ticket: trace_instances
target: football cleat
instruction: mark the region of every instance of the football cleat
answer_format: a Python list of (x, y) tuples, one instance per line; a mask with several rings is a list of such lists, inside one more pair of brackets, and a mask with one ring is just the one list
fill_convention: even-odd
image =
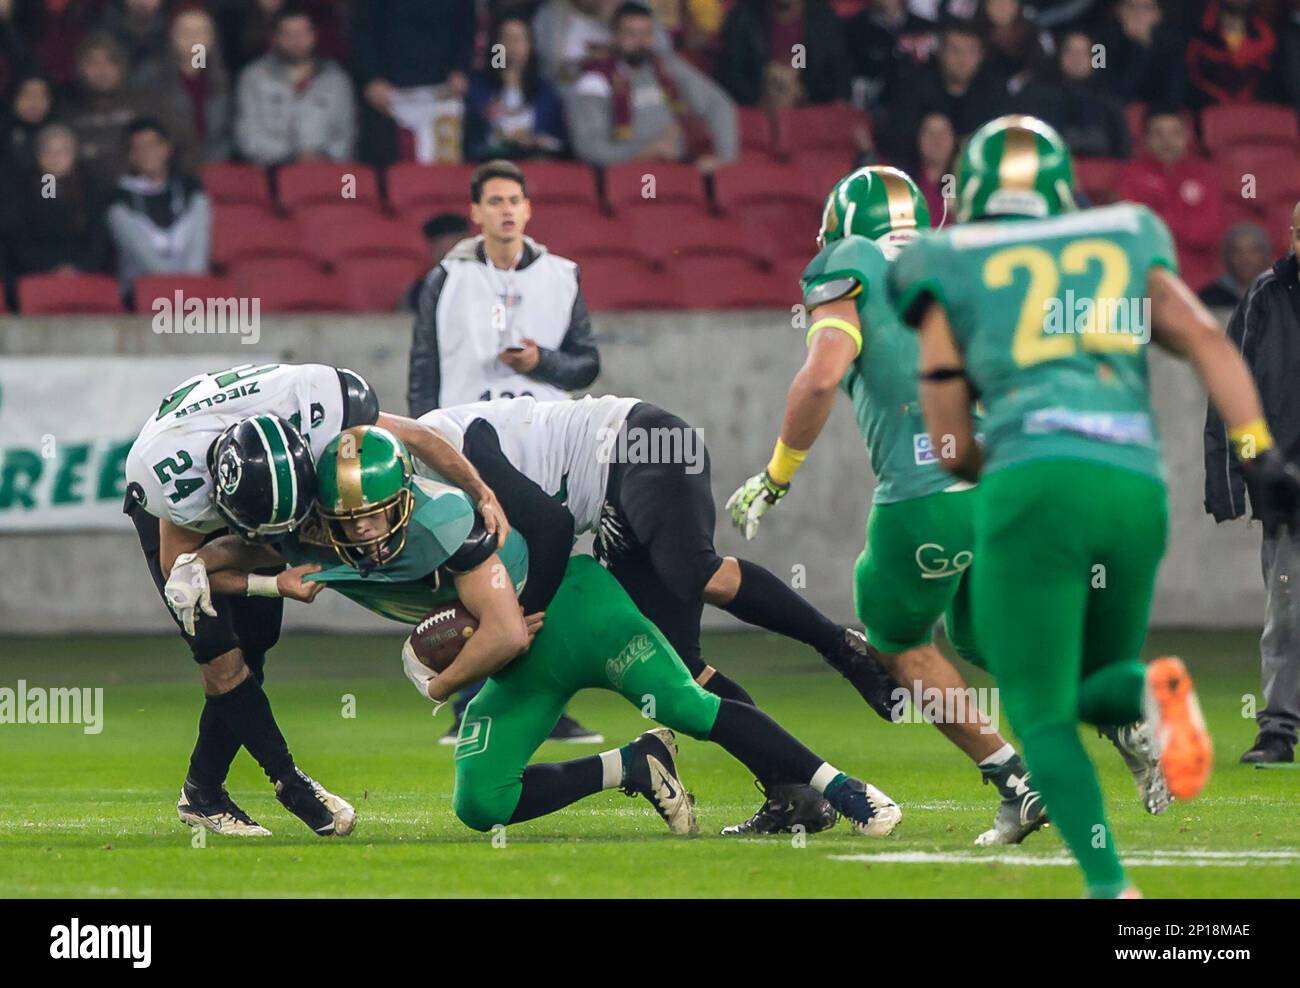
[(559, 719), (547, 737), (547, 741), (577, 744), (597, 744), (605, 742), (604, 736), (598, 732), (588, 729), (565, 713)]
[(349, 835), (355, 827), (356, 812), (348, 802), (324, 789), (321, 785), (295, 767), (292, 773), (276, 782), (275, 787), (277, 800), (318, 835), (324, 837)]
[(1147, 717), (1158, 752), (1159, 761), (1170, 792), (1178, 800), (1191, 800), (1202, 790), (1209, 777), (1212, 766), (1212, 744), (1190, 676), (1183, 662), (1176, 657), (1160, 657), (1146, 668), (1146, 701)]
[(807, 834), (817, 833), (832, 828), (840, 816), (826, 799), (810, 786), (794, 784), (771, 785), (766, 791), (756, 780), (756, 785), (766, 798), (762, 806), (746, 821), (725, 827), (719, 832), (723, 835), (745, 835), (791, 833), (797, 825)]
[(832, 649), (822, 654), (824, 659), (851, 683), (872, 710), (885, 720), (892, 722), (894, 709), (896, 705), (895, 692), (900, 688), (880, 661), (877, 652), (860, 630), (844, 627), (840, 638)]
[(186, 780), (176, 806), (180, 821), (190, 827), (203, 827), (214, 832), (228, 836), (245, 837), (270, 836), (272, 832), (255, 822), (232, 800), (224, 786), (206, 791)]
[(893, 832), (902, 818), (901, 810), (893, 800), (873, 785), (850, 777), (832, 792), (827, 793), (826, 798), (833, 808), (848, 819), (856, 832), (869, 837), (885, 837)]
[(1101, 734), (1114, 744), (1132, 775), (1144, 807), (1150, 815), (1163, 815), (1173, 800), (1161, 766), (1158, 749), (1148, 721), (1139, 721), (1132, 724), (1101, 729)]
[(976, 846), (1016, 845), (1049, 822), (1045, 807), (1038, 792), (1025, 786), (1023, 794), (1001, 800), (992, 828), (980, 834), (975, 841)]
[(641, 735), (631, 743), (621, 789), (628, 796), (644, 796), (667, 824), (674, 835), (698, 834), (699, 829), (694, 810), (694, 796), (686, 791), (678, 775), (675, 762), (677, 749), (674, 732), (666, 728), (656, 728)]

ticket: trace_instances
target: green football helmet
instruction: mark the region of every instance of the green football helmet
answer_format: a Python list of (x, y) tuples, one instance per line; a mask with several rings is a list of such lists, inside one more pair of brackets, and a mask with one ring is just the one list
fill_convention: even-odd
[(1070, 152), (1057, 131), (1040, 119), (1025, 115), (1007, 115), (987, 122), (971, 136), (963, 149), (957, 175), (958, 188), (957, 220), (963, 222), (997, 216), (1042, 218), (1076, 210), (1075, 181)]
[(890, 257), (907, 241), (916, 238), (921, 230), (930, 228), (931, 220), (926, 200), (911, 177), (899, 169), (888, 166), (868, 166), (855, 170), (837, 182), (826, 199), (817, 240), (819, 249), (846, 236), (857, 235), (876, 241)]
[(395, 558), (404, 547), (413, 506), (412, 481), (414, 473), (412, 460), (404, 444), (390, 432), (377, 426), (365, 425), (348, 428), (327, 445), (317, 462), (317, 507), (327, 538), (342, 561), (365, 572)]

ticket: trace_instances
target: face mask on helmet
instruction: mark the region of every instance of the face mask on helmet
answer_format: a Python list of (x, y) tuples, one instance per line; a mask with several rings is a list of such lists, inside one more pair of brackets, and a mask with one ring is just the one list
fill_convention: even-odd
[(391, 499), (376, 505), (341, 513), (327, 511), (323, 506), (318, 508), (329, 541), (342, 562), (365, 572), (392, 561), (404, 549), (414, 498), (407, 485)]

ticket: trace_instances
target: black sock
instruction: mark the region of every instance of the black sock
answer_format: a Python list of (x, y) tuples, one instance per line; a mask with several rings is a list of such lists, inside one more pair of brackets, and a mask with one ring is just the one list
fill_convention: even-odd
[(272, 782), (292, 772), (294, 763), (285, 739), (276, 723), (269, 701), (257, 680), (251, 675), (237, 687), (225, 694), (209, 697), (208, 703), (213, 706), (216, 714), (241, 745), (248, 750)]
[(224, 783), (231, 765), (241, 746), (238, 739), (220, 717), (214, 705), (213, 698), (208, 697), (199, 720), (197, 740), (191, 756), (187, 781), (205, 789), (218, 788)]
[(513, 824), (546, 815), (603, 789), (603, 767), (601, 757), (597, 755), (560, 763), (531, 764), (524, 770), (520, 799), (509, 821)]
[(755, 707), (724, 698), (709, 737), (745, 765), (765, 787), (778, 783), (809, 783), (823, 761), (766, 714)]
[(736, 597), (722, 609), (745, 622), (802, 642), (822, 653), (830, 652), (840, 643), (842, 629), (768, 570), (746, 560), (739, 560), (741, 578)]
[(723, 699), (735, 701), (750, 706), (756, 706), (753, 699), (741, 685), (718, 671), (714, 670), (711, 676), (705, 683), (701, 684), (705, 690)]

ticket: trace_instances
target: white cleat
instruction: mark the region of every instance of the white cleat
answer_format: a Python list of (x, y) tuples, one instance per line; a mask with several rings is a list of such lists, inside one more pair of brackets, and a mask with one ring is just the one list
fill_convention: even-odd
[(217, 796), (204, 800), (201, 793), (192, 787), (183, 786), (176, 806), (180, 821), (189, 827), (201, 827), (224, 836), (247, 837), (271, 836), (271, 831), (253, 820), (235, 804), (223, 786)]
[(1133, 778), (1144, 807), (1149, 814), (1160, 815), (1168, 809), (1173, 799), (1160, 763), (1159, 750), (1149, 721), (1139, 721), (1132, 724), (1102, 730), (1102, 735), (1110, 740), (1118, 750)]
[(629, 796), (641, 795), (647, 799), (675, 835), (687, 835), (699, 833), (699, 827), (694, 811), (694, 796), (685, 790), (676, 768), (677, 747), (674, 733), (666, 728), (656, 728), (641, 735), (633, 742), (630, 761), (624, 772), (622, 791)]
[(296, 767), (292, 773), (276, 782), (276, 796), (279, 802), (297, 816), (316, 834), (323, 837), (348, 836), (355, 827), (357, 814), (349, 802), (331, 793)]
[(825, 794), (827, 801), (843, 816), (848, 819), (855, 832), (861, 835), (876, 838), (887, 837), (895, 830), (902, 818), (901, 809), (893, 800), (875, 786), (851, 777), (832, 794)]

